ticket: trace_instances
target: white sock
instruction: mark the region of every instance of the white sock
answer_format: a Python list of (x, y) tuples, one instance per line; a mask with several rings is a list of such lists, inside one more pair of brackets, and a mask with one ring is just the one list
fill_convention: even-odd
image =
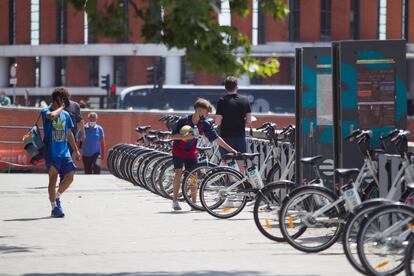
[(56, 194), (56, 199), (59, 198), (60, 198), (61, 194), (62, 193), (58, 192)]
[(56, 206), (56, 202), (54, 201), (50, 203), (52, 204), (51, 205), (51, 206), (53, 210)]

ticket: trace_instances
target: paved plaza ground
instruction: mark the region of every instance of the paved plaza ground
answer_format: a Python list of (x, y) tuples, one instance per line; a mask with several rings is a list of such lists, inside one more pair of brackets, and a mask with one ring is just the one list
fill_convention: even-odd
[(253, 221), (252, 207), (248, 207), (237, 217), (227, 220), (220, 220), (202, 212), (190, 212), (188, 207), (183, 205), (183, 211), (178, 213), (171, 212), (171, 202), (109, 175), (89, 176), (76, 174), (74, 183), (68, 192), (63, 195), (62, 202), (66, 216), (62, 219), (50, 218), (50, 205), (47, 194), (47, 174), (0, 174), (0, 275), (7, 275), (155, 275), (293, 275), (358, 275), (349, 264), (342, 252), (341, 244), (334, 245), (331, 249), (319, 254), (305, 254), (292, 248), (287, 244), (272, 242), (260, 234)]

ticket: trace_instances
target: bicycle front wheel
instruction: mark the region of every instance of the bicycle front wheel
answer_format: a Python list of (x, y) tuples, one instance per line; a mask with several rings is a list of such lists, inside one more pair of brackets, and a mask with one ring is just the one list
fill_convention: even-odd
[(345, 254), (348, 260), (354, 268), (362, 274), (366, 274), (366, 271), (361, 262), (358, 255), (357, 248), (357, 236), (361, 225), (364, 220), (368, 218), (373, 211), (379, 206), (394, 203), (385, 199), (374, 199), (363, 202), (355, 211), (353, 215), (348, 220), (344, 227), (344, 232), (342, 236), (342, 243)]
[(340, 218), (343, 214), (342, 208), (337, 204), (333, 204), (337, 198), (335, 194), (321, 187), (316, 187), (309, 186), (295, 189), (283, 204), (281, 209), (279, 218), (281, 231), (283, 236), (290, 245), (299, 250), (307, 253), (323, 251), (333, 245), (339, 238), (343, 228), (343, 223)]
[(381, 206), (376, 209), (362, 225), (358, 234), (358, 242), (357, 247), (359, 256), (362, 264), (369, 274), (380, 275), (393, 275), (401, 272), (404, 268), (405, 252), (408, 246), (410, 236), (412, 236), (412, 230), (414, 226), (414, 209), (406, 205), (398, 204)]
[[(223, 167), (224, 168), (211, 169), (200, 186), (200, 201), (205, 210), (211, 215), (215, 217), (224, 219), (233, 217), (240, 213), (246, 205), (247, 197), (246, 188), (247, 188), (242, 176), (239, 172), (229, 168)], [(231, 186), (238, 183), (235, 187), (231, 187)]]

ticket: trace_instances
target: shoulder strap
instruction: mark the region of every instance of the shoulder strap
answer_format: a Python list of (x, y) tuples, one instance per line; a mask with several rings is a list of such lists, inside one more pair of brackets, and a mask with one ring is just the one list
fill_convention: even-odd
[(38, 116), (36, 122), (35, 120), (35, 125), (37, 125), (42, 113), (40, 112)]

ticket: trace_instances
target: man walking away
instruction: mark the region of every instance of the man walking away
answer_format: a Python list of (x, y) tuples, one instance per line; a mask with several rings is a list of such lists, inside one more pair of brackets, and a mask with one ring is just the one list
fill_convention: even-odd
[[(44, 133), (44, 142), (47, 148), (46, 161), (46, 165), (48, 172), (49, 178), (48, 193), (52, 208), (51, 217), (64, 217), (64, 215), (60, 200), (61, 196), (73, 182), (74, 172), (76, 168), (69, 152), (68, 143), (73, 147), (76, 159), (80, 161), (80, 155), (72, 131), (70, 131), (74, 126), (69, 114), (64, 110), (65, 106), (65, 100), (69, 95), (66, 89), (61, 87), (53, 89), (52, 98), (52, 105), (42, 110), (41, 114), (43, 123)], [(56, 193), (56, 184), (58, 175), (63, 176)]]
[(100, 174), (101, 167), (100, 166), (100, 161), (105, 159), (105, 147), (104, 132), (103, 128), (97, 124), (98, 115), (94, 111), (88, 114), (88, 122), (85, 126), (86, 137), (85, 141), (82, 145), (82, 158), (84, 166), (85, 174)]
[[(71, 130), (75, 138), (75, 139), (79, 137), (80, 137), (80, 141), (84, 142), (85, 140), (85, 131), (83, 123), (83, 119), (81, 115), (80, 106), (77, 102), (70, 100), (70, 95), (68, 91), (68, 98), (64, 98), (65, 104), (65, 111), (68, 112), (74, 124), (74, 128), (72, 129)], [(70, 144), (69, 149), (71, 156), (74, 151)], [(80, 135), (78, 137), (78, 133), (79, 131)], [(77, 145), (79, 145), (78, 142)]]
[[(250, 104), (247, 98), (237, 94), (238, 87), (237, 82), (237, 78), (233, 76), (228, 76), (225, 80), (225, 89), (227, 94), (219, 99), (217, 104), (216, 117), (215, 122), (220, 128), (220, 135), (226, 143), (239, 152), (243, 153), (247, 152), (247, 148), (245, 136), (245, 127), (251, 127), (251, 109)], [(239, 167), (243, 174), (245, 166), (244, 162), (238, 161)], [(222, 155), (228, 152), (224, 148), (220, 148), (220, 152)]]

